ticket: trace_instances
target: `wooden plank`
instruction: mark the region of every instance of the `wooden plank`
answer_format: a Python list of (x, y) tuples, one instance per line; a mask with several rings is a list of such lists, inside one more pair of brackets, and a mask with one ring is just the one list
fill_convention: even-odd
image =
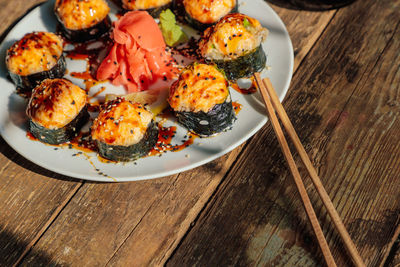
[(388, 263), (387, 267), (399, 267), (400, 265), (400, 246), (397, 246), (397, 250), (395, 255), (392, 261)]
[[(0, 212), (0, 265), (5, 266), (10, 265), (16, 261), (29, 250), (31, 246), (35, 243), (47, 228), (49, 224), (57, 215), (81, 185), (79, 182), (43, 169), (30, 162), (18, 155), (5, 143), (3, 139), (0, 139)], [(46, 257), (42, 252), (41, 257)]]
[[(72, 180), (67, 177), (53, 173), (37, 166), (20, 156), (12, 149), (0, 137), (0, 233), (0, 266), (9, 266), (25, 254), (47, 228), (49, 224), (56, 216), (81, 185), (78, 180)], [(0, 0), (0, 30), (3, 39), (5, 36), (4, 31), (18, 18), (24, 14), (28, 10), (42, 1), (33, 0), (25, 1), (10, 1)], [(41, 253), (41, 257), (46, 257), (46, 253)]]
[[(104, 265), (115, 251), (123, 244), (125, 240), (137, 226), (151, 207), (160, 201), (168, 190), (173, 187), (176, 180), (176, 175), (167, 178), (133, 183), (106, 184), (86, 183), (62, 212), (24, 261), (22, 265), (31, 266), (55, 264), (83, 266), (94, 266), (100, 264)], [(35, 251), (45, 251), (49, 256), (43, 259)]]
[(396, 239), (395, 237), (394, 240), (395, 240), (391, 250), (385, 262), (382, 262), (381, 266), (388, 267), (399, 267), (400, 265), (400, 224), (399, 222), (398, 227), (396, 234), (398, 234)]
[[(45, 1), (41, 0), (34, 0), (18, 1), (14, 1), (0, 0), (0, 8), (1, 6), (0, 13), (1, 14), (0, 21), (0, 32), (3, 34), (10, 26), (15, 24), (19, 18), (24, 16), (28, 10), (29, 11), (32, 8)], [(2, 40), (4, 37), (6, 36), (2, 36)]]
[(292, 42), (294, 53), (294, 72), (298, 69), (299, 65), (311, 49), (322, 33), (336, 12), (335, 10), (328, 11), (322, 12), (308, 12), (304, 11), (300, 12), (283, 8), (274, 5), (270, 5), (277, 13), (285, 24), (290, 35)]
[[(350, 7), (339, 10), (294, 77), (291, 93), (285, 102), (285, 106), (337, 209), (366, 262), (370, 266), (376, 266), (383, 262), (391, 246), (400, 212), (399, 186), (400, 160), (400, 122), (399, 115), (400, 91), (399, 52), (400, 46), (399, 33), (400, 1), (358, 1)], [(214, 197), (168, 262), (170, 266), (206, 265), (211, 266), (241, 265), (278, 266), (323, 266), (322, 257), (271, 127), (267, 125), (251, 140), (232, 171), (223, 182)], [(341, 242), (308, 179), (306, 179), (308, 190), (339, 266), (349, 266), (350, 262)]]
[[(55, 264), (88, 265), (102, 264), (119, 265), (159, 265), (166, 261), (198, 214), (215, 190), (241, 151), (241, 147), (229, 154), (204, 166), (182, 174), (152, 181), (113, 185), (101, 185), (85, 184), (77, 194), (35, 246), (31, 253), (24, 260), (23, 265)], [(284, 16), (288, 25), (294, 25), (289, 30), (296, 31), (296, 37), (293, 41), (298, 50), (296, 58), (298, 62), (305, 56), (313, 41), (317, 39), (326, 24), (334, 13), (314, 13), (308, 12), (302, 13), (286, 12), (282, 9), (279, 14)], [(49, 257), (43, 258), (35, 251), (46, 251)], [(310, 26), (316, 31), (309, 31)], [(120, 201), (112, 200), (116, 198)]]

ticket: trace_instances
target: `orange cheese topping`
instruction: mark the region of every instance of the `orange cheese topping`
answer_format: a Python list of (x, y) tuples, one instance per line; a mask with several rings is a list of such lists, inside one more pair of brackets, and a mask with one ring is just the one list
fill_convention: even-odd
[(105, 0), (56, 0), (55, 7), (55, 12), (57, 16), (66, 28), (73, 30), (78, 30), (90, 28), (105, 19), (109, 12), (110, 9)]
[(258, 47), (263, 42), (267, 35), (268, 31), (262, 27), (258, 20), (239, 13), (234, 14), (229, 14), (222, 19), (215, 25), (209, 28), (204, 32), (204, 36), (199, 44), (201, 53), (203, 57), (211, 59), (222, 59), (226, 58), (233, 59), (241, 56)]
[(64, 127), (69, 123), (77, 116), (87, 103), (87, 96), (85, 91), (71, 82), (65, 79), (46, 79), (33, 90), (27, 109), (27, 116), (35, 123), (49, 129), (56, 129)]
[(133, 10), (142, 10), (160, 7), (168, 4), (172, 2), (172, 0), (122, 0), (123, 7), (124, 9)]
[(45, 32), (34, 32), (26, 34), (21, 40), (16, 42), (8, 49), (6, 57), (6, 64), (8, 69), (13, 73), (24, 76), (44, 71), (47, 71), (54, 67), (62, 54), (63, 50), (62, 40), (56, 34)]
[(138, 143), (143, 137), (153, 117), (152, 113), (146, 110), (143, 105), (125, 100), (121, 98), (115, 99), (117, 100), (109, 101), (99, 115), (94, 121), (92, 127), (92, 139), (97, 140), (110, 145), (129, 146)]
[(191, 17), (204, 24), (213, 23), (217, 21), (221, 18), (227, 14), (234, 8), (236, 4), (236, 0), (182, 0), (186, 11)]
[(183, 70), (178, 80), (171, 86), (168, 101), (171, 107), (176, 111), (186, 111), (197, 112), (202, 111), (206, 113), (210, 111), (215, 105), (223, 103), (229, 95), (228, 82), (223, 74), (212, 65), (200, 64), (192, 64)]

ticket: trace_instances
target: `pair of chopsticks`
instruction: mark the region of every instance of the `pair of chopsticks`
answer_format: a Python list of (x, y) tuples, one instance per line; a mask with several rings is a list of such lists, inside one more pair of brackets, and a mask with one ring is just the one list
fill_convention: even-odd
[(315, 213), (303, 183), (299, 172), (279, 123), (276, 112), (280, 118), (283, 125), (291, 139), (303, 162), (322, 201), (325, 206), (353, 261), (356, 266), (365, 266), (364, 262), (359, 254), (344, 225), (321, 182), (315, 169), (312, 164), (285, 111), (269, 79), (262, 80), (259, 73), (255, 73), (254, 76), (266, 106), (270, 120), (272, 124), (284, 155), (287, 161), (299, 192), (308, 217), (311, 223), (326, 262), (328, 266), (337, 266), (334, 260)]

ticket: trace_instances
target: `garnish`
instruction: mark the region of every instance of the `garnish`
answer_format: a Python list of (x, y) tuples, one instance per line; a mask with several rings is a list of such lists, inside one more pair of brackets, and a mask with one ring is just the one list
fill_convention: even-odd
[(244, 27), (247, 29), (249, 29), (251, 26), (252, 25), (247, 18), (244, 18), (243, 23)]
[(176, 62), (166, 50), (166, 46), (161, 32), (157, 24), (151, 16), (145, 11), (132, 11), (127, 13), (114, 23), (113, 38), (114, 44), (106, 58), (102, 62), (97, 71), (97, 79), (100, 80), (110, 79), (114, 85), (124, 85), (128, 92), (134, 92), (146, 90), (159, 79), (169, 80), (176, 77), (178, 71), (176, 67)]
[(181, 27), (176, 23), (176, 19), (174, 14), (173, 13), (170, 9), (168, 9), (161, 12), (159, 19), (160, 17), (160, 27), (165, 41), (167, 45), (172, 47), (180, 44), (187, 41), (188, 40), (187, 36), (183, 31)]
[(153, 113), (154, 117), (160, 113), (168, 106), (167, 101), (168, 93), (168, 89), (160, 89), (155, 89), (139, 92), (134, 92), (126, 95), (106, 94), (105, 99), (106, 102), (114, 100), (121, 97), (134, 103), (139, 103), (143, 105), (148, 105), (149, 110)]

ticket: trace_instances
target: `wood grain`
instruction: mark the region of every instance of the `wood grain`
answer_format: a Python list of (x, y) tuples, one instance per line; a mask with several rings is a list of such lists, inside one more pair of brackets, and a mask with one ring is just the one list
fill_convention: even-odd
[(275, 5), (271, 5), (285, 24), (290, 35), (292, 42), (294, 53), (294, 73), (298, 68), (299, 66), (327, 26), (337, 11), (335, 10), (320, 12), (312, 12), (302, 11), (302, 12), (281, 8)]
[[(81, 185), (79, 182), (70, 180), (66, 177), (51, 172), (40, 168), (18, 155), (0, 138), (0, 211), (0, 266), (5, 266), (10, 265), (16, 261), (30, 249), (32, 245), (36, 242), (47, 228), (49, 224), (57, 215)], [(44, 253), (40, 253), (40, 257), (46, 257)]]
[[(339, 10), (295, 75), (285, 106), (325, 186), (368, 266), (376, 266), (384, 261), (391, 246), (396, 227), (399, 223), (400, 205), (399, 187), (400, 159), (400, 121), (398, 116), (400, 95), (399, 51), (400, 47), (399, 33), (400, 1), (359, 1), (350, 7)], [(318, 266), (323, 264), (316, 242), (303, 211), (295, 188), (289, 177), (286, 164), (269, 125), (253, 138), (196, 223), (168, 262), (170, 266), (204, 265), (211, 266), (239, 265)], [(308, 188), (313, 202), (319, 205), (316, 209), (339, 266), (348, 266), (350, 261), (325, 211), (308, 181)]]
[[(22, 263), (27, 266), (43, 264), (50, 264), (95, 265), (99, 264), (120, 265), (134, 264), (139, 265), (150, 264), (159, 265), (163, 264), (174, 250), (215, 190), (236, 159), (243, 146), (230, 153), (230, 154), (197, 169), (174, 176), (152, 181), (113, 185), (93, 184), (85, 184), (78, 192), (45, 233)], [(296, 62), (300, 62), (331, 18), (335, 12), (317, 13), (306, 12), (298, 13), (291, 11), (279, 10), (280, 14), (296, 37), (293, 41), (294, 45), (297, 49)], [(46, 251), (47, 257), (41, 257), (37, 251)], [(314, 27), (314, 31), (309, 30)]]
[(400, 236), (399, 238), (395, 244), (393, 248), (393, 255), (389, 255), (391, 256), (385, 264), (384, 266), (387, 267), (399, 267), (400, 265)]
[(18, 1), (14, 1), (0, 0), (0, 31), (2, 34), (12, 25), (13, 25), (18, 22), (19, 18), (23, 17), (26, 13), (27, 11), (41, 3), (46, 2), (43, 0), (36, 0)]
[[(81, 184), (78, 180), (72, 180), (39, 167), (20, 156), (6, 144), (2, 138), (0, 138), (0, 248), (0, 266), (10, 266), (15, 262), (23, 255), (27, 253), (32, 246), (40, 237), (73, 195), (77, 191)], [(3, 39), (8, 28), (15, 23), (15, 21), (31, 8), (43, 1), (6, 1), (2, 0), (0, 3), (0, 31)], [(46, 252), (39, 252), (40, 257), (46, 258)]]

